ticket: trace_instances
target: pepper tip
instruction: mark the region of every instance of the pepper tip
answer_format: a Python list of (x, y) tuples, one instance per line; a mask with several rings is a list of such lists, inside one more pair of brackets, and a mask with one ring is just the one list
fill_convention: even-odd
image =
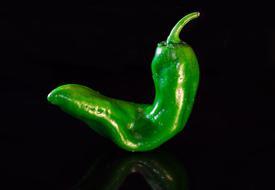
[(54, 104), (55, 96), (53, 93), (53, 91), (51, 92), (47, 95), (47, 99), (50, 103)]

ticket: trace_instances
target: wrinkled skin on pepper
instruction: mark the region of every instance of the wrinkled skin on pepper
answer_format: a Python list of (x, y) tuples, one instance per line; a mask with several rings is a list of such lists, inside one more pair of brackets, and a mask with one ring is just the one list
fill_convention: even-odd
[(128, 154), (118, 155), (113, 155), (107, 154), (100, 157), (92, 163), (92, 164), (86, 175), (75, 185), (73, 189), (82, 190), (91, 190), (95, 189), (102, 190), (118, 190), (130, 174), (136, 173), (140, 174), (145, 180), (151, 188), (153, 190), (188, 190), (188, 180), (186, 170), (177, 158), (165, 152), (148, 152), (150, 153)]
[(188, 119), (192, 109), (199, 81), (199, 68), (195, 53), (189, 45), (179, 39), (179, 35), (184, 25), (193, 19), (199, 16), (198, 11), (187, 15), (178, 22), (172, 30), (166, 41), (158, 44), (151, 66), (156, 95), (154, 101), (151, 105), (135, 103), (111, 98), (103, 95), (96, 91), (84, 86), (76, 84), (68, 84), (60, 86), (53, 90), (48, 96), (48, 100), (53, 104), (58, 106), (66, 112), (88, 124), (93, 130), (110, 139), (121, 148), (130, 151), (146, 151), (154, 149), (158, 147), (181, 131), (184, 127)]

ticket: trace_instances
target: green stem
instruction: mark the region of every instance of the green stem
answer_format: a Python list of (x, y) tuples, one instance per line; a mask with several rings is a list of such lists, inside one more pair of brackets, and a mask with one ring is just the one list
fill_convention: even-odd
[(198, 12), (194, 12), (192, 13), (191, 13), (183, 17), (174, 27), (170, 33), (170, 34), (167, 39), (167, 44), (172, 43), (180, 43), (181, 41), (179, 37), (179, 35), (183, 27), (190, 21), (198, 17), (199, 17), (200, 13)]

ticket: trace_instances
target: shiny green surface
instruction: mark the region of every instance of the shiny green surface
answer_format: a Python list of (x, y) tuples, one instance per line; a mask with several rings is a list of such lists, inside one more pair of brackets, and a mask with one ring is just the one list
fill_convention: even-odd
[(61, 86), (55, 89), (48, 95), (48, 99), (51, 103), (56, 105), (66, 112), (88, 124), (95, 131), (104, 136), (109, 138), (120, 147), (129, 151), (146, 151), (151, 150), (159, 146), (171, 138), (183, 129), (191, 112), (199, 81), (199, 68), (195, 54), (190, 46), (180, 40), (179, 35), (183, 26), (191, 20), (199, 16), (199, 12), (194, 12), (184, 17), (175, 25), (166, 41), (158, 44), (152, 63), (152, 71), (156, 95), (152, 105), (139, 104), (110, 98), (103, 95), (87, 87), (75, 84), (69, 84)]
[[(149, 153), (128, 154), (121, 155), (118, 157), (110, 155), (104, 155), (94, 162), (91, 166), (87, 173), (78, 183), (73, 189), (84, 190), (91, 190), (95, 189), (102, 190), (118, 190), (127, 179), (128, 176), (134, 173), (137, 173), (141, 175), (151, 188), (153, 190), (188, 190), (188, 183), (186, 171), (183, 165), (176, 158), (169, 154), (164, 152), (151, 152)], [(132, 189), (136, 189), (136, 187), (132, 187)]]

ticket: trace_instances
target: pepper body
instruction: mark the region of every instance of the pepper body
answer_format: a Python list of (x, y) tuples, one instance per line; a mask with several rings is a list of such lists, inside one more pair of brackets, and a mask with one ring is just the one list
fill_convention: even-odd
[(151, 66), (156, 95), (152, 105), (134, 103), (107, 97), (85, 86), (74, 84), (63, 85), (53, 90), (48, 96), (48, 100), (53, 104), (57, 105), (66, 112), (88, 124), (94, 130), (100, 134), (109, 138), (120, 147), (129, 151), (146, 151), (151, 150), (159, 146), (171, 138), (183, 129), (191, 112), (195, 97), (199, 81), (199, 68), (195, 53), (189, 45), (179, 39), (179, 34), (183, 26), (191, 20), (199, 16), (199, 13), (195, 12), (188, 15), (181, 19), (172, 30), (167, 40), (158, 44)]

